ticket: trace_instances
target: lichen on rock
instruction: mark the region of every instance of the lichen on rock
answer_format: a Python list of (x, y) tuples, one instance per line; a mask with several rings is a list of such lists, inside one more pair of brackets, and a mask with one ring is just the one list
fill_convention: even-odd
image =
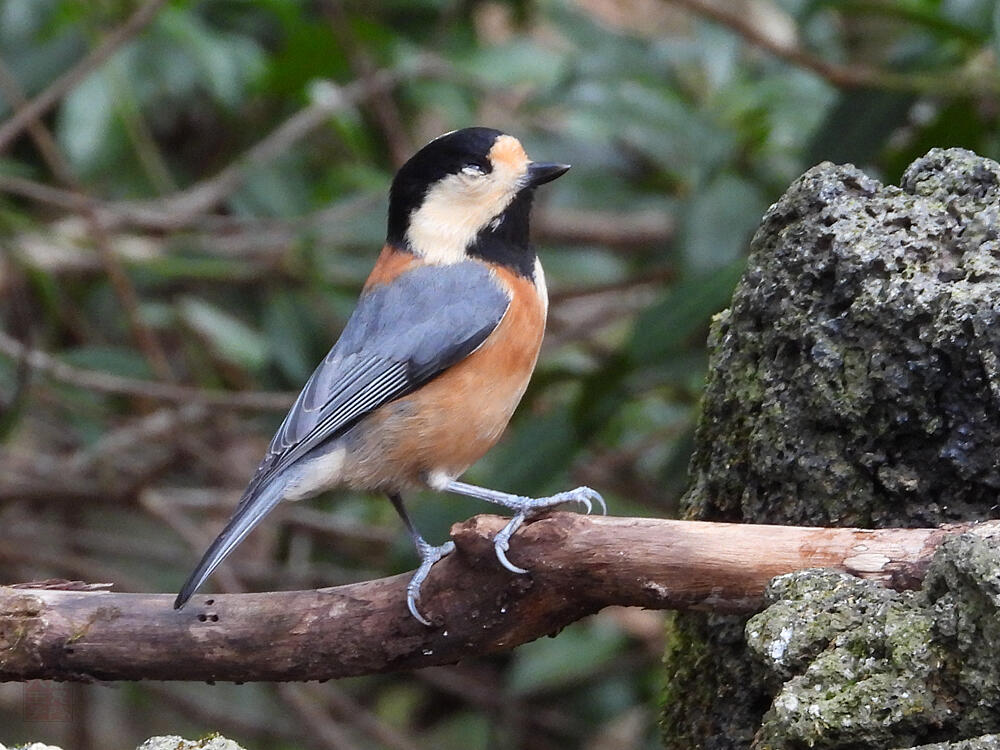
[[(806, 172), (767, 212), (752, 243), (747, 269), (728, 309), (716, 317), (710, 336), (710, 369), (684, 506), (689, 519), (817, 525), (924, 526), (996, 516), (1000, 471), (1000, 164), (961, 149), (935, 149), (909, 166), (897, 187), (883, 185), (852, 166), (820, 165)], [(872, 721), (883, 726), (874, 744), (827, 744), (802, 714), (797, 747), (904, 747), (919, 742), (960, 739), (992, 731), (964, 696), (948, 691), (967, 682), (952, 672), (990, 671), (988, 653), (960, 664), (949, 656), (968, 638), (966, 609), (989, 601), (989, 592), (943, 587), (940, 608), (956, 612), (954, 643), (948, 644), (947, 618), (918, 604), (913, 595), (887, 595), (841, 582), (828, 592), (829, 578), (787, 580), (789, 596), (813, 592), (830, 606), (809, 629), (780, 624), (778, 601), (762, 637), (781, 661), (771, 660), (763, 675), (754, 672), (758, 660), (730, 636), (744, 621), (689, 613), (677, 617), (673, 632), (684, 634), (686, 648), (668, 648), (663, 740), (666, 748), (746, 748), (773, 704), (774, 695), (793, 694), (787, 680), (824, 689), (820, 667), (828, 667), (831, 691), (837, 665), (852, 670), (833, 694), (841, 700), (785, 709), (789, 722), (802, 711), (846, 711), (880, 683), (887, 692), (901, 686), (904, 665), (869, 664), (859, 654), (878, 643), (903, 659), (903, 640), (916, 638), (933, 623), (935, 636), (926, 650), (914, 652), (906, 669), (947, 680), (932, 696), (924, 688), (908, 692), (911, 703), (900, 715), (872, 713)], [(838, 632), (839, 650), (813, 655), (821, 631)], [(866, 633), (852, 618), (855, 604), (877, 614)], [(721, 687), (714, 693), (677, 681), (697, 678)], [(939, 720), (955, 734), (920, 733)], [(947, 701), (966, 723), (943, 717)], [(802, 623), (794, 609), (784, 609), (790, 623)], [(741, 682), (737, 690), (725, 689), (730, 674)], [(976, 617), (976, 638), (989, 629)], [(932, 668), (939, 649), (946, 667)], [(959, 589), (966, 600), (950, 606)]]
[(895, 748), (892, 750), (1000, 750), (1000, 735), (991, 734), (975, 738), (953, 742), (943, 742), (924, 745), (914, 748), (907, 749), (903, 748)]
[(170, 735), (151, 737), (140, 745), (136, 750), (243, 750), (243, 748), (234, 741), (217, 734), (213, 734), (198, 740), (187, 740), (177, 736)]
[(765, 596), (770, 606), (747, 623), (747, 645), (770, 674), (784, 681), (764, 719), (752, 746), (757, 750), (791, 750), (795, 748), (900, 748), (943, 737), (966, 738), (1000, 730), (1000, 598), (1000, 540), (966, 534), (945, 541), (937, 551), (920, 592), (894, 592), (874, 583), (833, 571), (806, 570), (773, 579)]
[(749, 649), (777, 675), (786, 680), (772, 702), (752, 747), (760, 749), (798, 748), (886, 747), (926, 736), (926, 728), (944, 725), (951, 709), (932, 689), (932, 677), (940, 660), (931, 641), (932, 618), (927, 610), (914, 602), (914, 594), (889, 591), (877, 584), (831, 571), (804, 571), (775, 578), (766, 595), (772, 606), (749, 621), (746, 631)]

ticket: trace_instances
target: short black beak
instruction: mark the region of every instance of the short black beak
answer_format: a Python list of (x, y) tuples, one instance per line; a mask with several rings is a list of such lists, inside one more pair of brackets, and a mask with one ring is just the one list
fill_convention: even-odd
[(528, 182), (532, 187), (547, 183), (563, 175), (570, 169), (570, 165), (565, 164), (553, 163), (532, 162), (528, 166)]

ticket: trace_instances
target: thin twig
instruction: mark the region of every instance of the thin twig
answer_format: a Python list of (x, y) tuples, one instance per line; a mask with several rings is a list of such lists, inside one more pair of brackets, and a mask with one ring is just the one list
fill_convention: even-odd
[(15, 138), (33, 121), (39, 119), (94, 70), (107, 60), (113, 53), (143, 30), (155, 17), (160, 8), (165, 4), (167, 0), (147, 0), (127, 21), (109, 34), (102, 43), (6, 121), (0, 125), (0, 155), (4, 152)]
[(669, 0), (696, 14), (732, 30), (751, 44), (790, 64), (813, 72), (837, 87), (845, 89), (873, 88), (911, 92), (921, 94), (953, 94), (958, 91), (968, 94), (985, 94), (994, 95), (1000, 93), (1000, 77), (995, 72), (967, 73), (961, 70), (943, 74), (904, 74), (861, 65), (844, 65), (831, 62), (809, 52), (796, 45), (785, 44), (765, 34), (751, 21), (742, 7), (706, 0)]
[(328, 121), (331, 117), (380, 92), (389, 90), (403, 80), (422, 75), (433, 68), (429, 62), (406, 71), (381, 70), (362, 81), (357, 81), (342, 87), (326, 81), (313, 87), (313, 102), (293, 115), (213, 177), (173, 195), (152, 201), (119, 203), (111, 214), (101, 214), (100, 219), (106, 226), (113, 227), (121, 223), (136, 224), (165, 231), (175, 230), (190, 226), (197, 217), (211, 210), (242, 186), (253, 169), (271, 161)]
[(331, 683), (324, 686), (322, 690), (317, 692), (317, 698), (331, 707), (333, 713), (340, 721), (348, 723), (381, 745), (392, 750), (420, 750), (415, 741), (382, 721), (379, 717), (356, 700), (349, 694)]
[(291, 710), (298, 715), (299, 719), (309, 730), (309, 736), (321, 741), (323, 747), (333, 750), (360, 750), (360, 748), (340, 726), (325, 713), (309, 685), (281, 684), (276, 689), (278, 695)]
[(107, 394), (142, 398), (173, 403), (196, 404), (243, 410), (286, 411), (293, 401), (296, 394), (275, 392), (252, 392), (230, 393), (137, 379), (71, 366), (38, 349), (27, 349), (5, 332), (0, 331), (0, 353), (17, 361), (24, 357), (33, 369), (58, 381), (80, 388)]
[[(392, 162), (397, 169), (408, 159), (413, 149), (398, 108), (387, 90), (377, 88), (367, 103), (373, 117), (384, 137), (389, 150)], [(351, 24), (341, 0), (325, 0), (321, 6), (330, 23), (331, 29), (339, 45), (345, 52), (354, 74), (362, 81), (370, 81), (372, 77), (377, 74), (377, 66), (364, 47), (360, 44), (351, 31)]]
[[(174, 380), (164, 349), (153, 331), (142, 318), (138, 295), (113, 248), (108, 231), (98, 220), (94, 204), (86, 195), (81, 184), (67, 160), (63, 157), (52, 135), (39, 118), (33, 117), (28, 120), (27, 126), (32, 137), (53, 173), (72, 191), (77, 195), (76, 209), (85, 219), (104, 268), (119, 301), (126, 314), (133, 337), (158, 378), (162, 380)], [(18, 83), (7, 66), (0, 59), (0, 82), (2, 89), (14, 108), (15, 116), (27, 109), (28, 103)]]
[[(270, 162), (327, 122), (329, 118), (373, 96), (389, 90), (400, 82), (438, 71), (438, 64), (430, 59), (404, 71), (378, 71), (362, 81), (356, 81), (341, 87), (329, 82), (316, 83), (312, 102), (294, 114), (214, 176), (173, 194), (149, 201), (94, 202), (97, 218), (108, 230), (129, 226), (158, 231), (175, 231), (194, 226), (202, 216), (213, 209), (244, 184), (252, 170)], [(73, 211), (79, 211), (79, 199), (73, 192), (61, 190), (20, 177), (0, 176), (0, 190)]]

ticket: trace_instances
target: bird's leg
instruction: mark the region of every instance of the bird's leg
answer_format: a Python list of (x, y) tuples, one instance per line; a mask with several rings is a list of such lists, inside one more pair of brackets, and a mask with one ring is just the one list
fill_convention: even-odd
[(416, 548), (421, 561), (420, 565), (407, 587), (407, 605), (412, 616), (423, 624), (429, 626), (433, 624), (421, 614), (417, 607), (417, 603), (420, 598), (420, 588), (435, 563), (455, 549), (454, 542), (450, 540), (439, 546), (431, 546), (416, 530), (404, 507), (402, 498), (399, 493), (389, 493), (388, 497), (402, 520)]
[(501, 564), (513, 573), (523, 574), (529, 572), (511, 563), (506, 555), (511, 537), (525, 520), (546, 509), (567, 503), (581, 503), (589, 515), (594, 501), (600, 506), (602, 513), (606, 515), (606, 505), (601, 495), (589, 487), (579, 487), (544, 498), (533, 498), (516, 495), (451, 480), (442, 489), (449, 492), (465, 495), (501, 505), (515, 511), (509, 523), (494, 537), (494, 546), (497, 557)]

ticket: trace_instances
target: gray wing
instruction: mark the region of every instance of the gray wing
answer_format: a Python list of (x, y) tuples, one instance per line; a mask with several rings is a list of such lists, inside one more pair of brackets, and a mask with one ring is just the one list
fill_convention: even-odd
[(509, 296), (489, 269), (476, 261), (442, 266), (423, 266), (404, 273), (388, 284), (376, 287), (359, 301), (339, 340), (315, 370), (273, 438), (269, 450), (246, 493), (252, 496), (254, 488), (292, 464), (308, 451), (345, 430), (357, 420), (387, 402), (406, 395), (479, 347), (498, 325), (509, 305)]
[(265, 457), (224, 529), (209, 547), (175, 599), (174, 608), (181, 608), (208, 576), (282, 498), (281, 474), (310, 450), (343, 432), (359, 419), (385, 403), (407, 394), (474, 351), (496, 328), (509, 306), (509, 296), (486, 266), (472, 261), (438, 267), (420, 267), (402, 274), (385, 286), (378, 286), (362, 297), (338, 341), (310, 378), (278, 430)]

